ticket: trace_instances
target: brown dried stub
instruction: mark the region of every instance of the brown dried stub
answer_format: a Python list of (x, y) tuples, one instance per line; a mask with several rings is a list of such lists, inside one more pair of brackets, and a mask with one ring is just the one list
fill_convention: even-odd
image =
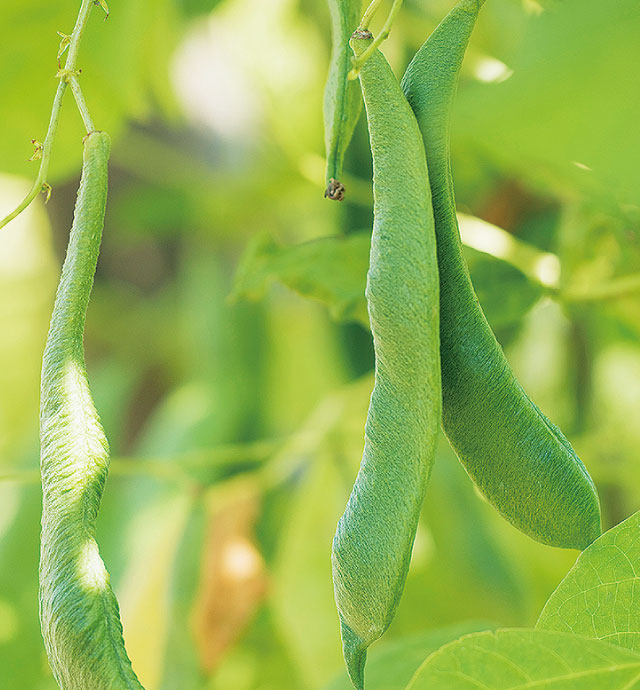
[(329, 183), (324, 193), (324, 197), (332, 200), (341, 201), (345, 198), (345, 187), (340, 181), (330, 177)]

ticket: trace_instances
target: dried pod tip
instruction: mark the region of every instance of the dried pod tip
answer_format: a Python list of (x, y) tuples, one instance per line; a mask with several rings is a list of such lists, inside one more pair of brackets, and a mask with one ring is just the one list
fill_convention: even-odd
[(342, 201), (345, 196), (345, 186), (339, 181), (333, 178), (330, 178), (329, 183), (325, 191), (324, 196), (326, 198), (337, 201)]

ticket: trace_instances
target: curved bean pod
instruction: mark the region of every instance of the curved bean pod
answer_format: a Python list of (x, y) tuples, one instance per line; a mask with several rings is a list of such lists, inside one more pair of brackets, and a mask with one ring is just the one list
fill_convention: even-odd
[(513, 374), (477, 300), (462, 252), (456, 213), (449, 144), (451, 111), (461, 65), (469, 39), (484, 0), (461, 0), (436, 29), (412, 60), (404, 76), (403, 89), (416, 115), (423, 137), (429, 169), (436, 229), (441, 302), (440, 325), (444, 431), (467, 472), (487, 499), (509, 522), (534, 539), (552, 546), (583, 549), (601, 534), (599, 502), (593, 482), (562, 432), (550, 422), (526, 394)]
[(362, 109), (362, 99), (358, 82), (346, 79), (351, 67), (351, 51), (349, 47), (349, 39), (359, 23), (363, 0), (328, 0), (332, 23), (332, 51), (330, 67), (324, 95), (325, 144), (327, 161), (325, 197), (334, 200), (343, 201), (345, 193), (345, 188), (341, 181), (344, 157)]
[(47, 653), (55, 677), (62, 690), (143, 690), (131, 667), (124, 645), (118, 605), (95, 539), (95, 522), (108, 470), (109, 457), (107, 441), (92, 400), (85, 368), (83, 339), (85, 319), (100, 247), (107, 195), (107, 170), (110, 147), (110, 137), (104, 132), (92, 132), (85, 138), (83, 170), (67, 253), (58, 289), (43, 359), (40, 422), (43, 505), (40, 568), (40, 620)]
[[(392, 620), (404, 586), (420, 511), (433, 459), (441, 412), (441, 393), (439, 347), (438, 280), (434, 228), (425, 156), (416, 120), (389, 65), (378, 50), (362, 67), (360, 78), (367, 113), (374, 170), (374, 221), (366, 293), (376, 358), (375, 381), (366, 422), (364, 452), (357, 479), (333, 541), (332, 559), (335, 597), (340, 616), (344, 655), (349, 674), (356, 688), (362, 688), (367, 647), (384, 633)], [(370, 32), (356, 32), (350, 42), (357, 57), (371, 42)]]

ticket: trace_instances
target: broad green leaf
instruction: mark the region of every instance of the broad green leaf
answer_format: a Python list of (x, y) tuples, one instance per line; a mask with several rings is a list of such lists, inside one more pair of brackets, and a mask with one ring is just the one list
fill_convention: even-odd
[[(159, 687), (162, 663), (165, 655), (164, 642), (171, 629), (173, 622), (169, 617), (168, 602), (172, 567), (190, 512), (192, 499), (187, 491), (172, 487), (138, 504), (136, 513), (131, 510), (125, 532), (121, 533), (120, 558), (125, 560), (125, 567), (115, 583), (119, 601), (124, 632), (125, 643), (133, 661), (134, 668), (145, 687)], [(107, 515), (101, 515), (103, 524)]]
[(536, 627), (543, 630), (556, 630), (600, 639), (640, 652), (640, 610), (637, 590), (640, 579), (640, 511), (605, 533), (581, 554), (573, 567), (549, 599), (543, 610)]
[(249, 247), (238, 270), (234, 293), (234, 297), (260, 298), (264, 293), (269, 282), (277, 279), (291, 289), (306, 297), (313, 298), (328, 306), (333, 317), (338, 320), (356, 320), (368, 326), (369, 322), (364, 294), (369, 258), (370, 236), (366, 233), (359, 233), (344, 237), (329, 237), (287, 247), (282, 246), (266, 235), (259, 235)]
[[(328, 237), (292, 246), (282, 246), (266, 235), (259, 236), (248, 248), (237, 273), (233, 298), (258, 299), (263, 296), (269, 283), (276, 280), (303, 296), (317, 300), (328, 307), (333, 318), (339, 321), (357, 321), (369, 328), (369, 321), (364, 293), (369, 259), (370, 237), (368, 233), (355, 233), (345, 237)], [(511, 324), (521, 318), (542, 296), (544, 288), (510, 263), (470, 247), (465, 247), (465, 254), (479, 299), (491, 324), (495, 327)]]
[(344, 508), (362, 452), (362, 428), (372, 384), (370, 377), (365, 377), (322, 401), (304, 426), (292, 438), (275, 463), (271, 477), (291, 473), (295, 465), (301, 465), (295, 493), (280, 529), (277, 551), (272, 571), (271, 606), (282, 637), (308, 688), (323, 687), (343, 666), (338, 615), (335, 606), (331, 574), (330, 548), (337, 522)]
[(207, 513), (205, 503), (201, 496), (196, 498), (193, 504), (172, 565), (169, 592), (168, 614), (171, 622), (167, 633), (164, 657), (162, 661), (163, 673), (160, 690), (173, 690), (177, 688), (184, 690), (199, 690), (203, 685), (203, 681), (191, 621), (194, 600), (198, 585), (205, 539)]
[(640, 655), (598, 640), (592, 640), (564, 633), (533, 630), (506, 629), (495, 632), (485, 632), (473, 634), (447, 645), (428, 658), (407, 686), (406, 690), (522, 690), (526, 688), (541, 690), (637, 690), (640, 686)]
[(310, 689), (321, 687), (341, 668), (342, 660), (338, 618), (334, 602), (329, 553), (331, 542), (340, 511), (348, 495), (347, 483), (329, 454), (322, 452), (315, 457), (299, 490), (283, 525), (273, 576), (272, 604), (275, 616), (292, 656), (299, 666), (301, 675)]
[[(423, 660), (442, 646), (466, 634), (492, 628), (491, 623), (470, 622), (435, 630), (431, 630), (417, 634), (402, 637), (389, 642), (373, 646), (368, 653), (366, 672), (366, 687), (370, 690), (403, 690)], [(331, 684), (324, 690), (352, 690), (353, 687), (345, 672)]]

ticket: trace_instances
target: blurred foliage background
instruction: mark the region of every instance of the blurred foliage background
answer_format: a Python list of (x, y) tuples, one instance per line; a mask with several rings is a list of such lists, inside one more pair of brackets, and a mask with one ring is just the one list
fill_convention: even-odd
[[(121, 604), (127, 647), (147, 690), (343, 690), (348, 687), (342, 664), (329, 561), (331, 539), (360, 462), (373, 359), (363, 296), (371, 218), (370, 158), (364, 117), (347, 157), (347, 200), (341, 204), (324, 201), (322, 97), (330, 50), (328, 8), (319, 0), (110, 0), (111, 17), (92, 16), (81, 50), (82, 84), (96, 125), (113, 135), (110, 193), (102, 254), (87, 322), (87, 361), (94, 395), (111, 444), (113, 464), (99, 520), (99, 541)], [(636, 0), (487, 0), (465, 63), (453, 130), (454, 171), (463, 234), (475, 287), (513, 367), (529, 394), (568, 435), (598, 484), (607, 529), (639, 507), (640, 391), (640, 102), (640, 12)], [(53, 195), (46, 208), (40, 201), (0, 233), (0, 688), (54, 690), (39, 633), (37, 587), (40, 492), (38, 480), (38, 400), (40, 359), (73, 211), (81, 154), (81, 121), (68, 95), (50, 169)], [(371, 690), (400, 687), (429, 650), (464, 632), (493, 625), (530, 626), (577, 554), (540, 546), (512, 529), (479, 497), (442, 438), (399, 612), (385, 639), (370, 651)], [(58, 31), (69, 32), (78, 9), (76, 0), (0, 3), (0, 216), (14, 207), (36, 174), (30, 139), (43, 138), (54, 92)], [(407, 0), (384, 51), (399, 74), (454, 0)]]

